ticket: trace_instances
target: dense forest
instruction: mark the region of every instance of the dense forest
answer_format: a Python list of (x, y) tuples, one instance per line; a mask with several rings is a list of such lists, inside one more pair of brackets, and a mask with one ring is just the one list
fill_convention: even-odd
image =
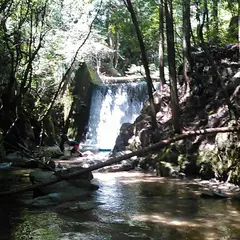
[[(237, 122), (239, 109), (236, 100), (239, 93), (236, 82), (229, 86), (229, 81), (239, 69), (239, 2), (234, 0), (219, 1), (215, 0), (192, 0), (177, 1), (173, 0), (145, 1), (138, 0), (134, 1), (127, 0), (121, 1), (69, 1), (59, 0), (53, 1), (43, 0), (35, 1), (31, 0), (23, 1), (12, 0), (10, 1), (1, 1), (1, 27), (0, 32), (1, 50), (1, 86), (0, 96), (1, 102), (0, 114), (1, 144), (1, 152), (2, 158), (8, 153), (16, 150), (25, 151), (39, 146), (61, 144), (61, 134), (68, 134), (71, 126), (71, 118), (76, 112), (75, 100), (81, 101), (81, 96), (75, 96), (72, 90), (74, 74), (84, 62), (91, 65), (103, 80), (109, 77), (142, 76), (147, 80), (150, 108), (146, 111), (150, 118), (151, 128), (154, 133), (148, 144), (155, 143), (159, 140), (158, 134), (162, 135), (159, 119), (160, 105), (154, 100), (152, 79), (157, 80), (161, 83), (158, 90), (162, 91), (161, 102), (167, 101), (171, 109), (171, 129), (169, 137), (175, 133), (179, 134), (186, 130), (197, 130), (203, 127), (226, 127), (230, 119)], [(226, 124), (203, 125), (205, 115), (210, 115), (221, 106), (227, 106)], [(198, 104), (204, 109), (210, 101), (222, 102), (205, 110), (198, 123), (191, 127), (190, 121), (195, 122), (193, 118), (184, 114)], [(79, 141), (84, 139), (84, 126), (78, 136)], [(229, 72), (224, 78), (224, 68)], [(163, 97), (169, 92), (170, 99)], [(213, 96), (216, 91), (220, 94)]]

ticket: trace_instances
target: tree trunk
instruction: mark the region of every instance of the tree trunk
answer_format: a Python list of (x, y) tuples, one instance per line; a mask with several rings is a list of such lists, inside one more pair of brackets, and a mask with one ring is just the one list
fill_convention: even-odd
[(190, 90), (190, 75), (192, 67), (191, 60), (191, 50), (190, 52), (191, 45), (190, 40), (191, 36), (190, 35), (191, 31), (190, 14), (190, 0), (183, 0), (183, 79), (185, 83), (186, 87), (186, 91), (189, 92)]
[(142, 58), (142, 62), (145, 70), (148, 90), (149, 99), (151, 112), (151, 116), (152, 126), (153, 130), (157, 129), (156, 112), (155, 107), (152, 90), (153, 89), (153, 85), (152, 80), (150, 75), (150, 71), (149, 69), (147, 56), (143, 39), (135, 13), (132, 5), (131, 0), (124, 0), (124, 2), (127, 8), (131, 15), (132, 21), (135, 28), (139, 43), (141, 51)]
[(115, 46), (114, 51), (115, 49), (114, 56), (114, 68), (117, 68), (118, 64), (119, 56), (119, 40), (120, 42), (119, 37), (119, 33), (120, 32), (116, 31), (115, 36)]
[(181, 131), (181, 125), (180, 114), (179, 101), (177, 93), (176, 69), (175, 58), (174, 37), (173, 25), (172, 4), (172, 0), (166, 0), (165, 3), (165, 10), (166, 22), (167, 42), (168, 56), (169, 74), (170, 84), (171, 100), (172, 120), (174, 129), (176, 133), (180, 133)]
[(150, 146), (131, 153), (116, 157), (111, 158), (104, 162), (99, 163), (88, 168), (79, 170), (79, 171), (63, 176), (59, 177), (59, 179), (50, 180), (43, 183), (37, 184), (19, 189), (14, 190), (5, 192), (0, 192), (0, 197), (3, 197), (9, 195), (17, 194), (29, 191), (31, 191), (37, 188), (42, 187), (56, 183), (63, 180), (68, 180), (83, 174), (86, 173), (117, 163), (121, 162), (123, 160), (128, 159), (134, 156), (142, 156), (152, 151), (159, 151), (166, 146), (177, 141), (179, 141), (186, 138), (198, 135), (203, 135), (216, 133), (223, 132), (239, 132), (240, 130), (240, 126), (233, 126), (235, 127), (230, 127), (210, 128), (193, 131), (188, 131), (180, 135), (178, 135), (172, 138), (161, 141)]
[(69, 112), (64, 125), (63, 130), (63, 134), (67, 135), (71, 120), (73, 114), (74, 108), (76, 104), (76, 101), (74, 97), (74, 101), (73, 99)]
[(219, 33), (218, 29), (219, 31), (218, 24), (218, 4), (219, 0), (212, 0), (213, 5), (212, 8), (212, 19), (213, 35), (213, 41), (214, 43), (218, 43), (219, 42), (218, 31)]
[(164, 9), (163, 3), (164, 5), (163, 0), (159, 0), (159, 67), (160, 85), (162, 90), (163, 86), (166, 82), (165, 83), (164, 68), (164, 14), (163, 7)]
[[(114, 49), (114, 35), (110, 29), (108, 31), (108, 36), (109, 46), (113, 51)], [(114, 55), (116, 54), (112, 53), (111, 53), (109, 57), (110, 59), (110, 66), (113, 67), (114, 67)], [(100, 72), (101, 71), (97, 71), (98, 75)], [(98, 70), (99, 69), (101, 68), (97, 66)], [(98, 66), (98, 63), (97, 64)]]
[(208, 1), (206, 0), (204, 0), (204, 11), (206, 15), (206, 34), (207, 42), (211, 41), (210, 40), (210, 35), (209, 37), (210, 31), (209, 23), (210, 25), (209, 18), (209, 14), (208, 5)]

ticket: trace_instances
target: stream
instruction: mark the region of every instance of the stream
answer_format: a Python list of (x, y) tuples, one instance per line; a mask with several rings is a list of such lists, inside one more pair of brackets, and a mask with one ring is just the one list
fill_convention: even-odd
[[(87, 200), (96, 205), (93, 209), (84, 210), (78, 208), (76, 204), (68, 203), (64, 206), (52, 207), (41, 209), (31, 209), (16, 203), (14, 199), (1, 199), (0, 204), (0, 240), (7, 240), (11, 239), (22, 240), (34, 239), (38, 240), (76, 240), (80, 239), (93, 240), (126, 240), (130, 239), (189, 240), (209, 240), (213, 239), (222, 240), (229, 240), (240, 239), (240, 203), (236, 201), (224, 199), (201, 199), (199, 186), (192, 180), (186, 180), (159, 178), (152, 175), (138, 172), (120, 172), (118, 173), (94, 173), (94, 181), (98, 182), (100, 188)], [(29, 192), (21, 197), (29, 197)]]

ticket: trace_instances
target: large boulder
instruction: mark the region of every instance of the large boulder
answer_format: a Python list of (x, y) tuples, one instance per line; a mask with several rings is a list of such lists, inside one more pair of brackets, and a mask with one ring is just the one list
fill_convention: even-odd
[(120, 129), (120, 132), (116, 140), (115, 145), (112, 152), (114, 156), (118, 152), (120, 152), (126, 150), (126, 146), (130, 145), (129, 144), (129, 141), (133, 135), (133, 127), (131, 123), (123, 123)]

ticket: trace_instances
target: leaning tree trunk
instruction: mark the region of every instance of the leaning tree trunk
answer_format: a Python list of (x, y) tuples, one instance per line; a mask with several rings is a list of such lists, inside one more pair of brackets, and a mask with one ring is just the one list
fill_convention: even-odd
[(233, 126), (235, 127), (230, 127), (212, 128), (204, 129), (193, 131), (189, 131), (182, 134), (169, 139), (166, 139), (162, 141), (149, 146), (149, 147), (141, 149), (137, 151), (117, 157), (115, 157), (111, 158), (104, 162), (101, 162), (88, 168), (82, 169), (73, 173), (67, 174), (69, 175), (60, 176), (56, 175), (60, 178), (57, 179), (49, 180), (45, 182), (31, 186), (28, 186), (23, 188), (5, 192), (0, 192), (0, 197), (5, 197), (5, 196), (17, 194), (29, 191), (31, 191), (40, 187), (48, 186), (49, 185), (59, 182), (63, 180), (68, 180), (73, 178), (95, 170), (121, 162), (122, 160), (129, 159), (134, 156), (143, 156), (150, 152), (155, 151), (159, 151), (166, 146), (167, 146), (177, 141), (179, 141), (193, 136), (210, 134), (222, 132), (239, 132), (240, 130), (240, 126)]
[(142, 62), (144, 66), (146, 77), (150, 105), (151, 115), (152, 126), (153, 130), (157, 129), (156, 112), (155, 107), (152, 90), (153, 89), (153, 85), (152, 80), (150, 75), (150, 71), (149, 69), (147, 56), (143, 39), (141, 31), (132, 5), (131, 0), (124, 0), (124, 2), (127, 8), (131, 15), (132, 21), (135, 28), (141, 51), (142, 58)]
[(179, 105), (179, 101), (177, 91), (176, 69), (175, 58), (174, 38), (173, 23), (172, 4), (172, 0), (165, 0), (165, 11), (166, 21), (167, 41), (168, 57), (169, 73), (171, 97), (171, 104), (172, 116), (173, 126), (176, 133), (180, 133), (181, 131), (180, 109)]

